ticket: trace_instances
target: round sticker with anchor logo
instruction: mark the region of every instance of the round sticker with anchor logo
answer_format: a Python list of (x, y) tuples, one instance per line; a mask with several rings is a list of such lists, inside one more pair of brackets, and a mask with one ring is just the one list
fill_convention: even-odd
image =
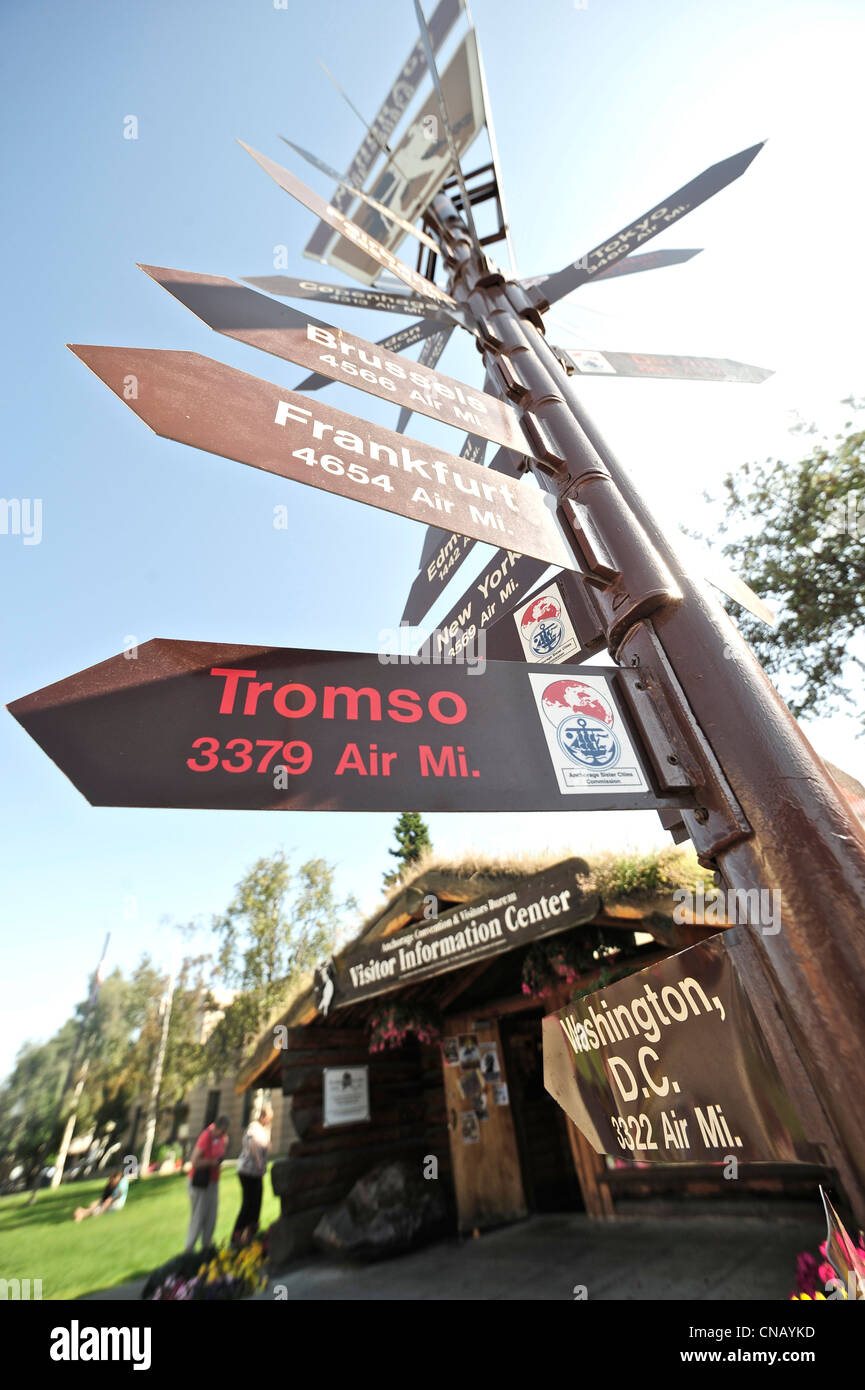
[(611, 706), (598, 691), (580, 681), (559, 680), (551, 683), (543, 690), (542, 707), (546, 716), (556, 727), (559, 747), (574, 763), (589, 768), (604, 768), (616, 766), (621, 752), (619, 742), (613, 731), (614, 715)]

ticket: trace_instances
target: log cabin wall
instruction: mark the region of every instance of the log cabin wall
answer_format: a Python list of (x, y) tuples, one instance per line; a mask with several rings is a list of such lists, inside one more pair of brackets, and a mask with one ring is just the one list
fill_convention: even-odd
[[(345, 1198), (355, 1182), (380, 1162), (402, 1158), (421, 1167), (425, 1156), (436, 1155), (449, 1204), (453, 1205), (451, 1171), (439, 1050), (408, 1041), (404, 1047), (370, 1055), (367, 1031), (315, 1025), (289, 1029), (279, 1066), (283, 1094), (291, 1113), (286, 1125), (289, 1138), (287, 1156), (273, 1162), (272, 1185), (280, 1200), (283, 1232), (289, 1238), (290, 1254), (308, 1247), (312, 1230), (323, 1213)], [(370, 1121), (325, 1127), (323, 1112), (323, 1067), (369, 1066)]]

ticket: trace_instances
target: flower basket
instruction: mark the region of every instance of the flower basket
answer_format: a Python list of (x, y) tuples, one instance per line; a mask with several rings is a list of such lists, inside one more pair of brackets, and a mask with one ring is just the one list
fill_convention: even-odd
[(176, 1257), (151, 1275), (142, 1294), (143, 1299), (158, 1301), (233, 1301), (249, 1297), (266, 1286), (267, 1236), (258, 1236), (244, 1244), (215, 1246), (201, 1253), (188, 1252)]
[(390, 1048), (398, 1048), (404, 1045), (407, 1038), (413, 1034), (422, 1045), (433, 1046), (441, 1042), (441, 1019), (438, 1011), (416, 1005), (410, 1006), (396, 1004), (385, 1007), (370, 1019), (369, 1053), (378, 1053)]

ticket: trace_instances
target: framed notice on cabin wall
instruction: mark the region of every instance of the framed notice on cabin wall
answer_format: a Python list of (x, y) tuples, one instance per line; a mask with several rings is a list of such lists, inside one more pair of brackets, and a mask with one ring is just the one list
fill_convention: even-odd
[(324, 1128), (370, 1120), (368, 1065), (352, 1067), (323, 1068), (323, 1120)]

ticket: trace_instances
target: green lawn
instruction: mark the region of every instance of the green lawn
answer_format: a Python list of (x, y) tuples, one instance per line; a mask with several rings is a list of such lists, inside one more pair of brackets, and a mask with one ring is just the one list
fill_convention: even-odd
[[(84, 1294), (140, 1279), (183, 1249), (189, 1217), (189, 1203), (183, 1174), (132, 1182), (124, 1209), (76, 1224), (71, 1217), (77, 1205), (87, 1206), (100, 1195), (106, 1180), (66, 1183), (59, 1190), (41, 1189), (33, 1206), (28, 1206), (28, 1193), (0, 1198), (0, 1278), (41, 1278), (43, 1299), (74, 1299)], [(216, 1241), (229, 1237), (240, 1206), (240, 1187), (233, 1166), (222, 1173)], [(267, 1177), (264, 1184), (261, 1225), (265, 1228), (279, 1216), (279, 1204)]]

